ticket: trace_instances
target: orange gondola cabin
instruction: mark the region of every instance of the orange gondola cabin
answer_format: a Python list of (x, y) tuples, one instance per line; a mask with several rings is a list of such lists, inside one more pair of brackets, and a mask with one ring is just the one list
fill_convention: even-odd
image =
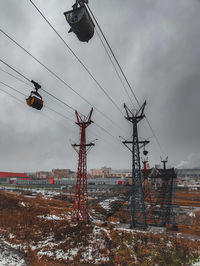
[(40, 85), (32, 80), (31, 82), (34, 84), (35, 88), (36, 91), (31, 91), (31, 92), (30, 96), (26, 99), (27, 106), (28, 105), (33, 108), (39, 110), (41, 110), (43, 106), (43, 102), (42, 97), (38, 92), (38, 89), (42, 88), (41, 87)]

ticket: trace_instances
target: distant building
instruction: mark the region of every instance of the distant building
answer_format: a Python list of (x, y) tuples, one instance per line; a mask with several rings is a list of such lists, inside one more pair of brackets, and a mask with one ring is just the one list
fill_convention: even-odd
[(45, 171), (40, 171), (36, 173), (35, 177), (38, 179), (43, 179), (50, 178), (51, 174), (51, 172)]
[(177, 174), (178, 178), (178, 187), (182, 188), (181, 187), (197, 189), (200, 188), (200, 169), (176, 169)]
[(30, 177), (25, 173), (21, 173), (5, 172), (0, 172), (0, 183), (13, 183), (18, 179), (26, 179)]
[(117, 178), (123, 178), (121, 179), (125, 178), (129, 178), (132, 177), (132, 173), (130, 171), (124, 172), (116, 172), (114, 170), (110, 177)]
[(91, 178), (96, 178), (100, 177), (101, 178), (105, 178), (111, 176), (112, 172), (113, 172), (112, 169), (112, 168), (103, 167), (100, 169), (92, 169), (90, 170), (90, 174)]
[(0, 178), (10, 177), (11, 178), (26, 178), (29, 176), (25, 173), (20, 173), (6, 172), (0, 172)]
[(160, 164), (155, 164), (155, 168), (157, 169), (161, 169), (162, 168)]
[(132, 176), (131, 172), (129, 171), (115, 171), (111, 169), (113, 168), (103, 167), (100, 169), (91, 169), (90, 173), (90, 177), (93, 178), (128, 178)]
[(186, 179), (190, 180), (192, 179), (198, 181), (200, 181), (200, 169), (176, 169), (177, 174), (178, 178), (182, 179)]
[(53, 169), (51, 173), (51, 177), (54, 178), (60, 179), (67, 178), (74, 178), (75, 174), (75, 172), (74, 172), (69, 169)]

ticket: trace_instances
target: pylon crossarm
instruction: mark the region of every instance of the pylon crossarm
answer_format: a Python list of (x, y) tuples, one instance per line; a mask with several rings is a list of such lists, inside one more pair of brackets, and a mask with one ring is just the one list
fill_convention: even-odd
[(144, 115), (144, 111), (146, 104), (146, 100), (143, 105), (142, 105), (138, 111), (135, 116), (144, 116), (143, 113)]
[(123, 141), (123, 143), (126, 147), (127, 148), (131, 151), (132, 154), (132, 149), (126, 144), (129, 144), (125, 141)]
[(87, 118), (87, 122), (89, 123), (93, 122), (91, 120), (91, 118), (93, 112), (93, 108), (92, 108)]
[(128, 107), (127, 107), (125, 103), (124, 106), (127, 116), (127, 118), (130, 118), (129, 112), (132, 114)]
[(80, 117), (77, 111), (75, 111), (75, 114), (77, 119), (77, 123), (75, 124), (80, 123)]

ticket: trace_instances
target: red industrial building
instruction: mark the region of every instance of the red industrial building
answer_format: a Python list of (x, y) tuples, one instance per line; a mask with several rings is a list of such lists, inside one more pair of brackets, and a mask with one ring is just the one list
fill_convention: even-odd
[(26, 179), (24, 180), (28, 179), (26, 180), (30, 179), (28, 175), (25, 173), (21, 173), (5, 172), (0, 172), (0, 183), (4, 182), (7, 183), (11, 183), (11, 184), (17, 179), (24, 179), (22, 180)]
[(25, 173), (20, 173), (6, 172), (0, 172), (0, 178), (12, 177), (15, 178), (28, 178), (28, 175)]

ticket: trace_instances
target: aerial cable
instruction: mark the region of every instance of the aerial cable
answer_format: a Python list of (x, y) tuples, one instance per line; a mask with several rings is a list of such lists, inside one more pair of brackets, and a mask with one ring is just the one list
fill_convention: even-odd
[[(43, 106), (47, 109), (51, 111), (64, 118), (73, 122), (75, 122), (74, 120), (60, 113), (49, 107), (45, 106)], [(2, 91), (13, 98), (19, 102), (24, 105), (24, 102), (23, 101), (19, 99), (15, 96), (6, 91), (1, 88), (0, 87), (0, 91)], [(60, 124), (66, 128), (67, 128), (67, 127), (47, 115), (43, 113), (40, 113), (40, 114), (45, 116), (50, 119)], [(97, 137), (110, 144), (109, 142), (101, 137), (95, 133), (97, 136)], [(9, 86), (9, 88), (10, 88), (15, 91), (21, 94), (21, 92)], [(101, 126), (95, 125), (97, 126), (103, 130), (106, 131)], [(107, 133), (110, 135), (110, 134), (108, 131)], [(111, 135), (114, 139), (115, 137)], [(7, 85), (6, 83), (6, 85), (4, 84), (6, 87)], [(24, 96), (26, 96), (25, 93)]]
[[(20, 72), (1, 59), (0, 58), (0, 62), (1, 62), (11, 69), (17, 73), (25, 79), (31, 83), (31, 80), (25, 76)], [(45, 90), (46, 89), (41, 88), (41, 90), (45, 92), (47, 94), (54, 98), (58, 101), (65, 105), (66, 106), (74, 111), (76, 110), (71, 106), (67, 104), (61, 100), (57, 98), (57, 97)], [(16, 78), (16, 77), (12, 75), (12, 76)]]
[(59, 112), (58, 112), (55, 110), (51, 108), (46, 106), (45, 104), (44, 106), (45, 108), (57, 114), (58, 115), (59, 115), (64, 118), (70, 121), (74, 122), (74, 120), (64, 115)]
[(125, 80), (135, 99), (139, 106), (140, 106), (140, 104), (134, 92), (133, 91), (131, 86), (122, 68), (119, 63), (119, 62), (116, 57), (109, 43), (108, 43), (107, 39), (104, 34), (100, 26), (93, 13), (88, 4), (86, 4), (87, 7), (95, 22), (103, 37), (109, 49), (117, 64)]
[[(120, 112), (124, 117), (122, 110), (121, 112), (121, 110), (116, 104), (110, 96), (109, 96), (105, 90), (99, 83), (91, 73), (88, 69), (70, 47), (66, 42), (51, 24), (44, 15), (39, 9), (33, 2), (32, 0), (29, 0), (31, 3), (33, 5), (43, 18), (57, 35), (61, 40), (67, 47), (75, 57), (88, 73), (98, 86), (110, 100), (113, 104)], [(108, 46), (110, 51), (116, 62), (125, 80), (135, 99), (140, 108), (141, 106), (126, 76), (114, 53), (103, 32), (100, 26), (93, 13), (88, 4), (86, 4), (93, 18), (103, 37), (105, 41)], [(159, 141), (149, 121), (146, 116), (146, 118), (147, 122), (155, 138), (157, 143), (159, 146), (161, 150), (161, 152), (163, 152)], [(102, 39), (100, 37), (99, 33), (97, 32), (98, 35), (113, 65), (116, 71), (117, 71), (111, 58), (108, 52), (103, 43)], [(121, 81), (124, 88), (128, 95), (129, 97), (129, 95), (120, 77), (118, 71), (117, 74)], [(85, 99), (87, 102), (88, 103), (89, 102)], [(100, 112), (101, 114), (103, 113), (101, 112)], [(89, 104), (92, 106), (90, 103)]]
[[(11, 66), (1, 59), (0, 58), (0, 62), (1, 62), (14, 71), (24, 78), (26, 80), (29, 82), (30, 82), (32, 81), (28, 79), (28, 78), (18, 71)], [(5, 71), (4, 70), (4, 72), (5, 72)], [(32, 86), (31, 85), (31, 87), (32, 87)]]
[[(1, 91), (10, 96), (19, 102), (24, 105), (24, 102), (13, 95), (6, 91), (1, 88), (0, 87), (0, 91)], [(67, 127), (61, 123), (47, 115), (48, 114), (40, 113), (39, 114), (44, 116), (53, 121), (61, 125), (67, 129)], [(63, 115), (50, 108), (46, 107), (44, 108), (51, 110), (53, 112), (57, 113), (57, 114), (62, 116)], [(63, 118), (67, 119), (69, 118), (65, 117)]]
[(7, 87), (22, 95), (26, 97), (27, 97), (27, 95), (19, 91), (11, 86), (10, 86), (7, 84), (1, 81), (0, 80), (0, 84), (2, 84)]
[(15, 96), (6, 91), (1, 88), (0, 87), (0, 91), (2, 91), (13, 98), (18, 101), (24, 105), (24, 102), (23, 101), (19, 99)]
[[(1, 71), (12, 77), (21, 82), (32, 88), (34, 87), (31, 85), (32, 84), (27, 83), (21, 79), (12, 74), (8, 72), (3, 69), (0, 68), (0, 72)], [(2, 62), (1, 58), (0, 61)]]
[[(32, 85), (25, 82), (21, 79), (20, 79), (14, 75), (13, 75), (10, 73), (0, 68), (0, 72), (1, 71), (12, 77), (21, 82), (32, 88), (34, 87)], [(60, 107), (64, 108), (63, 105), (59, 105), (58, 102), (54, 101), (55, 100), (51, 99), (56, 97), (52, 95), (50, 98), (47, 94), (47, 96), (48, 98)], [(73, 115), (73, 113), (72, 113), (67, 109), (63, 109), (65, 110), (69, 112), (69, 113)], [(42, 89), (45, 93), (49, 93), (47, 92), (41, 88), (41, 91)], [(9, 67), (11, 66), (7, 64), (8, 68)], [(15, 71), (15, 70), (13, 67), (12, 69)], [(59, 99), (55, 99), (57, 100), (61, 101)], [(21, 74), (19, 71), (18, 74), (20, 73)], [(64, 101), (63, 104), (65, 104)], [(2, 61), (1, 58), (0, 60)]]
[[(45, 108), (53, 112), (54, 112), (59, 115), (65, 118), (66, 119), (70, 120), (70, 121), (74, 122), (74, 120), (58, 112), (51, 108), (46, 106), (45, 104), (44, 106)], [(0, 80), (0, 84), (2, 84), (7, 87), (24, 96), (27, 97), (26, 94), (23, 93), (9, 85), (1, 81)], [(7, 94), (9, 94), (8, 92)]]
[[(116, 140), (119, 141), (119, 139), (113, 135), (108, 131), (101, 126), (95, 122), (94, 123), (95, 125), (103, 131), (107, 133), (110, 136)], [(5, 83), (0, 81), (0, 84), (2, 84), (7, 87), (24, 96), (27, 97), (26, 94), (23, 93), (12, 87)], [(67, 119), (74, 122), (75, 121), (70, 118), (65, 116), (54, 110), (50, 108), (45, 105), (44, 107), (45, 107), (50, 110)]]
[[(105, 132), (113, 138), (119, 142), (119, 139), (113, 135), (108, 131), (104, 128), (95, 122), (94, 121), (94, 125), (95, 125), (103, 131)], [(120, 143), (121, 143), (121, 142), (120, 141)]]
[[(88, 4), (86, 4), (87, 7), (95, 22), (103, 37), (110, 51), (118, 66), (126, 82), (134, 97), (139, 107), (141, 107), (140, 103), (134, 92), (122, 68), (113, 51), (109, 43), (98, 22), (93, 13)], [(145, 118), (150, 128), (161, 151), (163, 154), (163, 150), (157, 136), (156, 135), (147, 117), (145, 115)]]
[[(3, 63), (8, 67), (17, 73), (25, 79), (30, 82), (32, 81), (29, 79), (20, 72), (14, 68), (12, 67), (4, 61), (1, 58), (0, 61)], [(102, 130), (115, 139), (119, 140), (116, 137), (111, 134), (105, 129), (96, 123), (94, 124), (97, 126)], [(42, 90), (50, 95), (54, 98), (59, 101), (65, 105), (66, 105), (65, 102), (62, 101), (53, 95), (47, 92), (43, 89), (41, 88)], [(25, 82), (19, 79), (13, 75), (7, 72), (5, 72), (9, 75), (10, 75), (20, 81), (24, 83)], [(15, 89), (10, 87), (10, 88), (15, 90), (16, 91), (20, 93), (19, 91)], [(76, 110), (72, 107), (74, 111)], [(29, 85), (26, 83), (25, 83), (25, 84)], [(25, 93), (24, 96), (26, 96)], [(54, 112), (56, 112), (55, 110)]]
[(147, 122), (149, 126), (156, 141), (159, 147), (162, 154), (166, 154), (163, 150), (163, 149), (156, 134), (155, 133), (147, 117), (145, 116)]
[(124, 90), (126, 93), (131, 102), (131, 103), (133, 106), (134, 108), (134, 104), (131, 97), (130, 96), (126, 88), (126, 86), (125, 86), (123, 81), (115, 65), (112, 58), (109, 53), (100, 35), (97, 29), (95, 29), (96, 32), (105, 50), (105, 51), (109, 58), (111, 63), (112, 64), (117, 75), (124, 89)]
[(54, 98), (58, 101), (72, 110), (75, 111), (75, 109), (71, 106), (66, 103), (55, 96), (42, 88), (40, 89), (45, 92), (47, 94)]
[(106, 91), (93, 75), (90, 71), (80, 59), (62, 37), (56, 30), (52, 25), (47, 19), (37, 6), (33, 2), (32, 0), (29, 0), (31, 3), (43, 18), (56, 34), (65, 45), (70, 51), (78, 61), (83, 67), (90, 76), (95, 82), (97, 85), (103, 92), (113, 104), (124, 117), (122, 110), (121, 112), (121, 110), (115, 102), (109, 95)]
[(118, 124), (105, 114), (101, 111), (95, 106), (92, 104), (86, 99), (77, 92), (62, 79), (56, 74), (45, 65), (29, 52), (22, 46), (16, 41), (7, 34), (1, 29), (0, 30), (1, 34), (2, 33), (13, 42), (19, 47), (26, 53), (30, 56), (42, 66), (50, 73), (55, 77), (62, 83), (67, 87), (73, 91), (76, 94), (83, 100), (87, 103), (103, 116), (108, 120), (114, 125), (120, 129), (122, 130), (122, 129)]

